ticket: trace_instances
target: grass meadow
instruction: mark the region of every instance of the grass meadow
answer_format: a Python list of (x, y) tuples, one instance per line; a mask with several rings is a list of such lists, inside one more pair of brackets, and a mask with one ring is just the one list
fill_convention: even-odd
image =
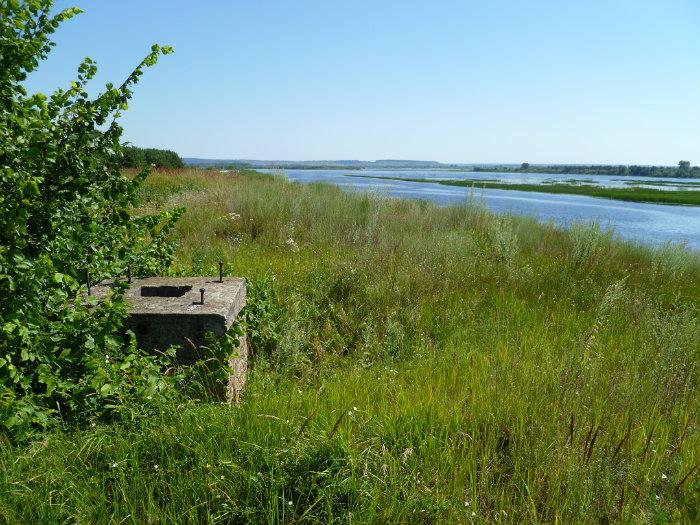
[(150, 210), (184, 206), (188, 210), (172, 233), (180, 240), (172, 275), (215, 275), (221, 258), (229, 275), (245, 276), (249, 282), (247, 317), (252, 356), (248, 383), (240, 406), (184, 399), (177, 405), (160, 407), (160, 417), (137, 418), (130, 424), (56, 428), (17, 446), (0, 446), (0, 521), (15, 523), (692, 523), (700, 522), (700, 394), (700, 255), (680, 246), (647, 247), (618, 241), (595, 225), (575, 225), (569, 232), (525, 218), (492, 215), (473, 198), (453, 208), (346, 192), (324, 184), (300, 185), (272, 175), (184, 170), (151, 174), (141, 192), (140, 208)]

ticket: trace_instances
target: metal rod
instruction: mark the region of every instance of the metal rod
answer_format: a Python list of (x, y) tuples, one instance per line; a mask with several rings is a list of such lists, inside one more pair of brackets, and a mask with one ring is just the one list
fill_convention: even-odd
[(220, 259), (218, 263), (219, 267), (219, 282), (222, 283), (223, 281), (223, 261), (221, 260)]
[(201, 299), (200, 300), (200, 304), (204, 305), (204, 296), (205, 290), (204, 288), (200, 288), (199, 291), (200, 291), (200, 295)]
[(89, 295), (91, 295), (91, 287), (90, 274), (89, 270), (86, 270), (86, 275), (87, 293)]
[(128, 265), (127, 268), (127, 281), (130, 285), (132, 283), (131, 266), (132, 265)]

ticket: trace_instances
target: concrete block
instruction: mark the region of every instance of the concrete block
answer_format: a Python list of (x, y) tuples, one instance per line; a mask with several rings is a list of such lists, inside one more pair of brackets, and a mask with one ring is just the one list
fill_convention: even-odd
[[(191, 363), (197, 360), (197, 348), (206, 344), (205, 333), (211, 332), (215, 337), (221, 337), (227, 332), (245, 305), (246, 293), (246, 283), (244, 278), (225, 277), (221, 283), (218, 278), (198, 277), (178, 278), (154, 277), (134, 280), (125, 294), (125, 301), (132, 307), (124, 327), (133, 331), (140, 347), (153, 352), (166, 349), (174, 345), (178, 346), (178, 360), (183, 363)], [(241, 338), (238, 354), (231, 357), (229, 364), (233, 371), (230, 375), (226, 391), (229, 401), (238, 401), (245, 382), (248, 356), (247, 340), (244, 334)], [(104, 283), (93, 287), (92, 293), (98, 297), (107, 294), (111, 283)]]

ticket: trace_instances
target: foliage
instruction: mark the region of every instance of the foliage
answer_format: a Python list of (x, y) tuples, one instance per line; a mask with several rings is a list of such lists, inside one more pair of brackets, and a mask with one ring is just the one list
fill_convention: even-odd
[(127, 168), (141, 168), (149, 166), (153, 166), (159, 168), (179, 168), (183, 167), (183, 161), (176, 152), (169, 150), (150, 148), (142, 148), (131, 146), (125, 146), (122, 151), (122, 155), (121, 166)]
[(172, 232), (181, 242), (170, 271), (176, 275), (215, 271), (219, 259), (250, 283), (246, 320), (255, 357), (241, 405), (165, 403), (160, 412), (129, 425), (100, 425), (68, 432), (52, 431), (26, 446), (0, 448), (0, 522), (90, 522), (503, 523), (699, 522), (700, 518), (700, 420), (700, 260), (697, 252), (677, 246), (653, 249), (613, 240), (593, 226), (581, 226), (579, 242), (567, 231), (519, 217), (501, 219), (474, 205), (445, 207), (348, 193), (332, 186), (291, 184), (282, 178), (245, 172), (228, 173), (183, 171), (152, 174), (138, 190), (143, 209), (189, 207)]
[(594, 221), (590, 223), (575, 223), (570, 227), (569, 234), (572, 242), (571, 257), (573, 264), (578, 265), (589, 262), (597, 256), (603, 251), (605, 244), (609, 243), (612, 238), (612, 230), (603, 231), (598, 223)]
[(282, 337), (278, 321), (282, 314), (275, 297), (276, 280), (271, 276), (265, 276), (250, 282), (247, 287), (246, 307), (244, 311), (246, 326), (246, 333), (251, 346), (255, 353), (254, 358), (272, 359), (274, 351)]
[(536, 173), (590, 175), (624, 176), (639, 177), (665, 177), (696, 178), (700, 177), (700, 167), (696, 166), (692, 167), (689, 161), (679, 161), (678, 167), (660, 166), (618, 165), (534, 165), (522, 163), (520, 167), (506, 166), (481, 166), (472, 168), (476, 172), (499, 172)]
[(123, 287), (116, 286), (112, 297), (100, 302), (85, 296), (86, 271), (94, 282), (123, 274), (129, 264), (135, 274), (153, 273), (167, 266), (174, 247), (164, 239), (182, 210), (172, 210), (156, 215), (134, 217), (130, 211), (137, 191), (147, 174), (146, 170), (130, 179), (121, 174), (119, 163), (121, 128), (117, 121), (144, 69), (155, 64), (160, 54), (171, 52), (154, 44), (149, 54), (118, 88), (111, 84), (92, 99), (84, 87), (98, 69), (89, 57), (79, 65), (76, 81), (50, 95), (27, 93), (22, 83), (52, 48), (51, 35), (61, 23), (80, 12), (75, 7), (51, 16), (51, 0), (0, 2), (0, 298), (0, 429), (12, 429), (15, 434), (33, 424), (45, 425), (57, 418), (68, 420), (88, 413), (100, 415), (117, 411), (127, 396), (152, 397), (163, 390), (163, 380), (154, 374), (157, 359), (139, 353), (132, 342), (125, 343), (117, 334), (126, 311), (122, 298)]

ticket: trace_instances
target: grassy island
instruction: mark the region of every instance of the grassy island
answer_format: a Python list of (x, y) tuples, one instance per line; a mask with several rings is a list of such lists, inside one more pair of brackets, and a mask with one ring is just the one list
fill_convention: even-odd
[(253, 362), (243, 402), (235, 407), (188, 399), (157, 408), (158, 417), (136, 418), (130, 423), (56, 427), (21, 443), (0, 445), (0, 521), (11, 523), (104, 522), (283, 523), (503, 523), (698, 522), (700, 518), (700, 421), (700, 262), (697, 253), (672, 245), (653, 249), (617, 241), (594, 225), (577, 225), (567, 232), (528, 219), (494, 215), (477, 206), (439, 207), (426, 203), (347, 193), (326, 184), (303, 185), (252, 172), (180, 171), (153, 173), (141, 189), (139, 208), (143, 213), (183, 206), (188, 209), (171, 234), (180, 241), (172, 275), (216, 274), (216, 261), (223, 259), (230, 274), (249, 278), (247, 321)]
[(579, 195), (627, 201), (677, 205), (700, 205), (700, 191), (690, 190), (663, 190), (652, 188), (630, 186), (622, 188), (608, 188), (587, 184), (560, 183), (544, 184), (510, 183), (497, 182), (492, 179), (446, 180), (439, 180), (422, 178), (371, 176), (351, 174), (346, 176), (438, 184), (451, 186), (475, 188), (500, 189), (546, 193)]

